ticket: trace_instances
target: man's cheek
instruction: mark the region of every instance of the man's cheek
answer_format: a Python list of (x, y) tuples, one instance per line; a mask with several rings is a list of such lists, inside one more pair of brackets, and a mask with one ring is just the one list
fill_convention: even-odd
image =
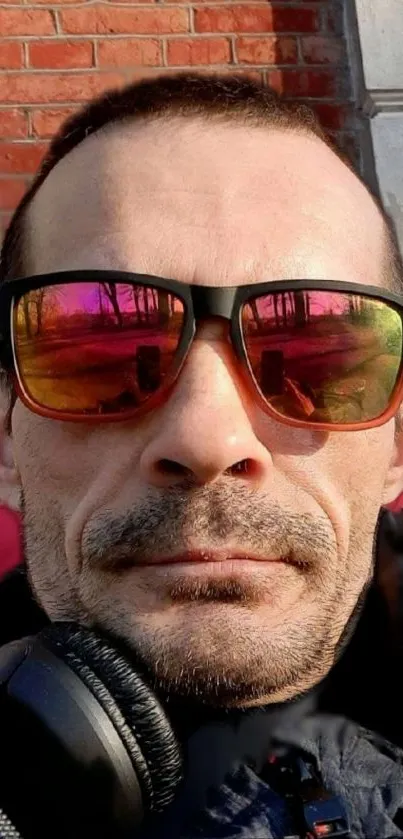
[(390, 423), (377, 429), (358, 432), (336, 432), (329, 437), (329, 442), (324, 453), (323, 469), (332, 476), (335, 484), (345, 492), (353, 493), (365, 491), (365, 487), (369, 488), (367, 494), (369, 501), (372, 493), (383, 487), (388, 469), (389, 463), (393, 457), (394, 441), (394, 429)]

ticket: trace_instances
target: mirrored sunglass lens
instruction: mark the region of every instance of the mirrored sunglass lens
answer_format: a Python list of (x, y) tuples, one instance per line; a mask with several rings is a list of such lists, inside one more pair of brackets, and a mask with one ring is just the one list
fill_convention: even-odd
[(248, 301), (242, 309), (242, 326), (247, 357), (255, 380), (266, 401), (284, 417), (316, 423), (340, 425), (367, 422), (380, 417), (387, 409), (398, 379), (402, 356), (402, 321), (398, 312), (387, 303), (359, 295), (321, 290), (303, 291), (299, 290), (265, 295)]
[(143, 404), (163, 383), (172, 366), (184, 326), (184, 306), (181, 300), (165, 290), (137, 285), (102, 282), (87, 282), (49, 286), (28, 292), (18, 302), (14, 311), (14, 344), (18, 373), (24, 390), (36, 405), (62, 413), (95, 415), (123, 413)]

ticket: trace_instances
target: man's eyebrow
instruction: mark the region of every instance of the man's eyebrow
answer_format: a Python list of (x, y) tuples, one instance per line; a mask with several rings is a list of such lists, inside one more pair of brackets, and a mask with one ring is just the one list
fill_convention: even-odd
[[(124, 248), (120, 247), (118, 242), (113, 242), (112, 237), (108, 240), (103, 238), (93, 240), (90, 244), (81, 251), (72, 247), (70, 252), (58, 262), (57, 271), (88, 269), (134, 272), (135, 268), (133, 264), (133, 259), (128, 260), (124, 252)], [(63, 251), (67, 250), (66, 243), (63, 243)]]

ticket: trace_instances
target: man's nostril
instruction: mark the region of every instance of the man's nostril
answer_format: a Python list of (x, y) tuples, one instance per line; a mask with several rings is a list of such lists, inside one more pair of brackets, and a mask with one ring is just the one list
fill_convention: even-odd
[(247, 458), (239, 461), (235, 463), (227, 470), (227, 474), (232, 476), (237, 475), (252, 475), (256, 470), (253, 459)]
[(158, 472), (162, 475), (171, 475), (181, 477), (188, 477), (192, 474), (190, 469), (177, 461), (163, 458), (159, 460), (155, 467)]

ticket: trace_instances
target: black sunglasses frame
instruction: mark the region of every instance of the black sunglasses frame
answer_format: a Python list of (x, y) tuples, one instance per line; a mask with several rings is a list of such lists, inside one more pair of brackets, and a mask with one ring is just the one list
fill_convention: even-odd
[[(150, 411), (160, 403), (176, 380), (190, 350), (199, 321), (214, 318), (228, 320), (230, 341), (245, 373), (248, 385), (259, 399), (264, 411), (281, 423), (293, 427), (330, 431), (354, 431), (377, 427), (384, 424), (394, 416), (403, 398), (403, 353), (395, 386), (387, 409), (382, 415), (370, 421), (348, 424), (314, 423), (304, 419), (289, 418), (277, 412), (265, 399), (254, 376), (248, 359), (242, 332), (241, 318), (242, 306), (250, 300), (266, 294), (274, 294), (284, 292), (320, 290), (346, 294), (350, 293), (365, 298), (384, 302), (398, 313), (403, 325), (403, 296), (375, 286), (331, 280), (293, 280), (267, 281), (262, 283), (220, 287), (203, 285), (189, 285), (178, 280), (122, 271), (93, 269), (57, 272), (4, 281), (0, 288), (0, 366), (12, 376), (17, 394), (28, 408), (39, 415), (60, 420), (97, 423), (125, 421)], [(13, 345), (13, 314), (16, 306), (23, 295), (39, 288), (55, 285), (105, 281), (135, 286), (140, 285), (165, 290), (180, 299), (184, 306), (184, 325), (171, 374), (155, 395), (150, 396), (143, 405), (118, 414), (90, 415), (67, 413), (45, 408), (32, 400), (24, 388), (19, 372)]]

